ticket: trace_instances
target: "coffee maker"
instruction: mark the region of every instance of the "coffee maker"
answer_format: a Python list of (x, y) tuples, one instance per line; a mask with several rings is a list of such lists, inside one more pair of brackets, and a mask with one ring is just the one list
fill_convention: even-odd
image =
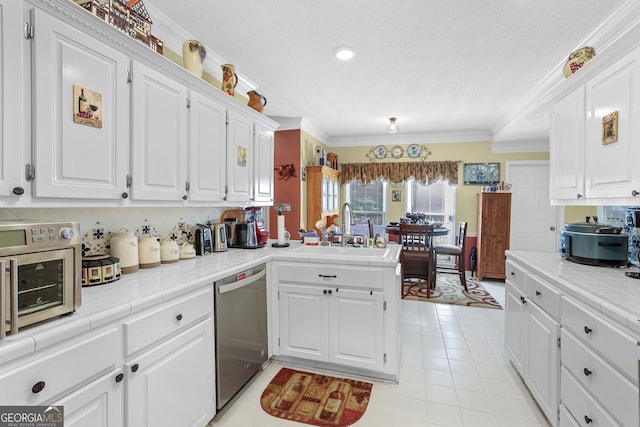
[(247, 223), (253, 220), (255, 224), (257, 243), (258, 247), (262, 247), (266, 245), (268, 239), (270, 234), (265, 228), (264, 217), (263, 218), (264, 210), (262, 207), (248, 207), (244, 209), (247, 211)]

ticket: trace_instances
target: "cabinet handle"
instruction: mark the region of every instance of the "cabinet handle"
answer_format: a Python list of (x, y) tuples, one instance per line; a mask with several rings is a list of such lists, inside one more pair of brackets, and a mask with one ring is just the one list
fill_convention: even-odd
[(540, 296), (541, 294), (541, 292), (537, 290), (535, 292), (536, 296)]
[(115, 378), (116, 383), (118, 383), (122, 382), (124, 378), (124, 374), (123, 373), (119, 373)]
[(590, 424), (593, 420), (589, 417), (586, 415), (585, 414), (584, 419), (587, 424)]
[(183, 316), (182, 314), (178, 314), (176, 317), (177, 320), (180, 321), (182, 320)]
[(323, 290), (323, 294), (327, 295), (325, 294), (327, 294), (327, 290)]
[(328, 294), (331, 295), (332, 294), (332, 290), (328, 290)]
[(510, 272), (511, 276), (515, 276), (516, 273), (513, 271)]
[(337, 278), (337, 275), (327, 275), (319, 274), (318, 277), (325, 278)]
[(44, 381), (40, 381), (33, 385), (32, 390), (33, 393), (36, 394), (40, 392), (44, 389), (46, 385)]
[(585, 375), (586, 376), (590, 376), (592, 373), (593, 372), (588, 369), (589, 368), (585, 368), (584, 367), (583, 372)]
[(187, 195), (183, 195), (182, 199), (186, 201), (188, 199)]
[(576, 197), (578, 198), (578, 199), (583, 197), (583, 195), (578, 193)]
[(592, 331), (592, 329), (587, 326), (585, 326), (584, 329), (585, 334), (590, 334)]
[(127, 192), (123, 192), (121, 195), (122, 198), (124, 199), (128, 198), (128, 194)]
[(23, 195), (25, 191), (23, 187), (14, 187), (12, 191), (13, 194), (19, 196)]
[(640, 195), (640, 193), (638, 191), (634, 190), (633, 189), (631, 193), (633, 197), (635, 197), (639, 195)]
[(131, 366), (131, 371), (133, 372), (137, 372), (138, 368), (139, 370), (139, 366), (137, 363)]
[(520, 296), (520, 299), (522, 304), (526, 304), (527, 301), (526, 300), (524, 296)]

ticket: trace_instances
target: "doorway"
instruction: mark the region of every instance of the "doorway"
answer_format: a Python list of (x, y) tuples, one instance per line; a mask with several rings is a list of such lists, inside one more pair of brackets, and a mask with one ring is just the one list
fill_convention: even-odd
[(541, 161), (506, 161), (506, 181), (512, 185), (510, 250), (549, 252), (558, 252), (558, 230), (564, 216), (564, 211), (562, 207), (550, 205), (549, 161), (543, 160)]

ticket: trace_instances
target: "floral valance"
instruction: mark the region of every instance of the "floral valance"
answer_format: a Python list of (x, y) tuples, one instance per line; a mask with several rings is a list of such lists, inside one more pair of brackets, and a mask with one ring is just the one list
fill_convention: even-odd
[(458, 181), (458, 161), (430, 161), (428, 162), (397, 162), (375, 163), (350, 163), (342, 164), (342, 169), (341, 180), (342, 184), (355, 180), (363, 184), (382, 178), (394, 184), (400, 184), (412, 178), (423, 184), (427, 184), (440, 179), (445, 181), (452, 185), (457, 185)]

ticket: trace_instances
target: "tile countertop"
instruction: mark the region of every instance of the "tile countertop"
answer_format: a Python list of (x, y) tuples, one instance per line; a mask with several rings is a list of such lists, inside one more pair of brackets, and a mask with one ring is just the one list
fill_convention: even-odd
[(637, 268), (596, 267), (579, 264), (563, 259), (558, 253), (531, 252), (525, 251), (507, 251), (507, 257), (516, 261), (520, 261), (531, 272), (552, 282), (558, 284), (563, 293), (569, 295), (615, 319), (632, 330), (640, 342), (640, 280), (627, 277), (623, 274), (627, 271), (638, 271)]
[[(379, 265), (396, 266), (400, 252), (399, 245), (390, 245), (385, 258), (381, 259), (358, 256), (352, 258), (342, 255), (337, 257), (324, 253), (318, 256), (296, 253), (296, 249), (302, 246), (297, 242), (291, 242), (290, 248), (272, 248), (270, 240), (267, 246), (257, 249), (230, 249), (225, 252), (218, 252), (149, 269), (142, 269), (135, 273), (122, 276), (120, 280), (107, 284), (82, 288), (82, 305), (75, 313), (25, 328), (17, 334), (0, 341), (0, 365), (87, 331), (104, 325), (165, 301), (171, 301), (179, 296), (250, 267), (275, 259), (291, 261), (359, 265)], [(354, 251), (381, 251), (383, 250), (366, 248), (356, 249), (348, 248)]]

